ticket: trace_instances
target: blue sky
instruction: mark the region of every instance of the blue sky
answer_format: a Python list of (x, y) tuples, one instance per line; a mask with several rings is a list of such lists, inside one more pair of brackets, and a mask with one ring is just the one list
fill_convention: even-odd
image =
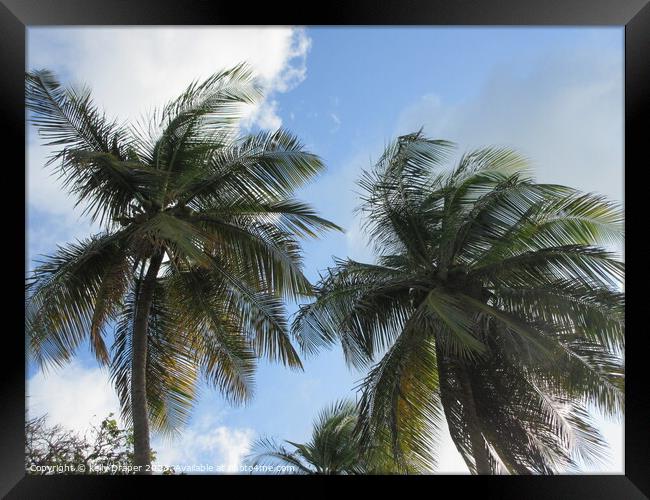
[[(357, 202), (354, 181), (394, 136), (423, 128), (430, 135), (458, 142), (460, 151), (487, 143), (514, 146), (532, 159), (540, 180), (567, 184), (589, 191), (598, 191), (622, 202), (623, 158), (623, 28), (275, 28), (203, 28), (30, 28), (28, 32), (28, 67), (50, 67), (66, 82), (88, 83), (108, 113), (133, 120), (148, 108), (165, 103), (192, 80), (247, 59), (263, 80), (268, 97), (249, 114), (244, 126), (266, 128), (287, 127), (326, 162), (329, 171), (298, 195), (313, 204), (327, 217), (346, 228), (346, 234), (330, 234), (320, 241), (304, 243), (307, 275), (313, 279), (332, 262), (333, 256), (373, 260), (352, 211)], [(344, 365), (339, 347), (306, 361), (304, 373), (262, 363), (258, 371), (256, 398), (244, 408), (230, 408), (216, 393), (205, 390), (186, 433), (174, 444), (153, 440), (161, 461), (237, 464), (256, 435), (270, 435), (295, 441), (307, 439), (317, 410), (341, 397), (355, 397), (353, 389), (362, 374), (350, 372)], [(30, 366), (28, 390), (34, 413), (48, 411), (53, 419), (81, 428), (90, 417), (115, 407), (111, 386), (85, 349), (71, 367), (45, 374)], [(28, 133), (28, 232), (29, 258), (52, 251), (57, 243), (84, 236), (96, 229), (83, 220), (55, 180), (41, 169), (47, 153), (31, 129)], [(603, 422), (603, 429), (613, 446), (613, 460), (598, 470), (622, 471), (621, 425)], [(467, 471), (446, 437), (440, 449), (440, 471)]]

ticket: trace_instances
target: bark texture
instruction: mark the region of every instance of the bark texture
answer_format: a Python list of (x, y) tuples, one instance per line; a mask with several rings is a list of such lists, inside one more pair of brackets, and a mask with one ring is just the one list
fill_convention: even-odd
[(133, 329), (133, 336), (131, 382), (131, 400), (134, 438), (134, 464), (137, 468), (135, 473), (142, 474), (151, 474), (151, 460), (149, 426), (147, 399), (146, 378), (148, 332), (148, 322), (154, 295), (157, 276), (162, 260), (162, 254), (153, 256), (150, 261), (149, 267), (143, 280), (139, 287)]

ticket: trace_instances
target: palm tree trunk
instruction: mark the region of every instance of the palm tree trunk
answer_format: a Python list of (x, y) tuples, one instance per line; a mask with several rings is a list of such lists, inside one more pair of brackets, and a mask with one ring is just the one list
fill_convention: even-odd
[(146, 391), (146, 372), (148, 333), (148, 322), (154, 294), (157, 275), (162, 261), (162, 253), (155, 255), (151, 258), (147, 272), (143, 281), (140, 285), (136, 303), (136, 310), (134, 319), (133, 334), (131, 382), (131, 404), (134, 439), (134, 463), (137, 474), (151, 474), (151, 459), (148, 414)]

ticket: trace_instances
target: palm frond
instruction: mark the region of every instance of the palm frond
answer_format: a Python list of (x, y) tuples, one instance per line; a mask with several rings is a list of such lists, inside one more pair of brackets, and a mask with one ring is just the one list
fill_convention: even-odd
[(412, 298), (409, 292), (413, 284), (407, 277), (399, 271), (385, 267), (364, 264), (349, 260), (345, 261), (337, 261), (337, 267), (328, 271), (327, 275), (321, 278), (315, 289), (317, 300), (310, 304), (301, 306), (293, 322), (292, 330), (303, 350), (307, 353), (314, 353), (319, 347), (329, 345), (340, 338), (347, 361), (353, 366), (366, 367), (373, 359), (375, 354), (385, 349), (394, 339), (395, 332), (400, 331), (412, 308)]
[(29, 352), (39, 364), (60, 364), (68, 361), (83, 340), (89, 339), (92, 350), (101, 363), (108, 363), (108, 353), (103, 339), (105, 326), (118, 312), (131, 279), (130, 262), (125, 246), (125, 232), (99, 234), (85, 240), (59, 248), (57, 252), (35, 268), (27, 283), (27, 314), (26, 321)]
[(125, 159), (125, 148), (126, 132), (114, 121), (109, 121), (93, 103), (89, 88), (74, 89), (63, 87), (53, 73), (47, 70), (38, 70), (26, 74), (26, 107), (32, 113), (31, 121), (48, 141), (47, 145), (65, 146), (53, 159), (58, 158), (67, 149), (109, 153), (121, 160)]
[(133, 141), (125, 127), (107, 118), (92, 101), (90, 90), (86, 88), (77, 89), (63, 87), (53, 74), (45, 69), (26, 74), (26, 105), (30, 113), (29, 118), (50, 146), (59, 146), (45, 166), (55, 165), (55, 172), (69, 191), (84, 208), (84, 213), (103, 224), (113, 221), (117, 218), (132, 215), (132, 204), (139, 205), (145, 202), (155, 188), (156, 176), (148, 169), (134, 160)]
[(181, 201), (194, 209), (212, 209), (238, 202), (259, 203), (269, 203), (278, 202), (290, 197), (297, 188), (301, 187), (324, 169), (324, 165), (319, 157), (305, 150), (297, 137), (285, 130), (280, 129), (274, 132), (262, 132), (244, 137), (227, 147), (214, 151), (207, 163), (207, 168), (197, 169), (175, 188)]
[(231, 401), (238, 404), (251, 398), (253, 390), (253, 377), (256, 365), (256, 356), (247, 333), (242, 331), (240, 318), (229, 304), (227, 287), (221, 286), (200, 270), (189, 270), (180, 272), (171, 272), (168, 278), (169, 295), (172, 306), (178, 315), (179, 321), (188, 331), (188, 342), (207, 380)]
[(414, 321), (401, 334), (383, 358), (372, 368), (359, 387), (362, 392), (360, 403), (359, 431), (365, 443), (387, 443), (387, 450), (401, 468), (408, 471), (429, 472), (436, 468), (436, 447), (442, 424), (442, 413), (439, 397), (439, 383), (433, 338), (423, 333)]

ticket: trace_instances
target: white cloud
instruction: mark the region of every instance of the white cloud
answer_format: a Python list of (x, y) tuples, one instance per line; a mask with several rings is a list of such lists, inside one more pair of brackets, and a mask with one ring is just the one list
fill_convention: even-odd
[(307, 55), (311, 48), (311, 40), (306, 34), (305, 29), (293, 29), (292, 36), (286, 58), (287, 62), (283, 71), (278, 72), (276, 76), (270, 80), (269, 87), (281, 92), (286, 92), (294, 88), (306, 78), (307, 72), (307, 68), (306, 63)]
[(303, 29), (278, 27), (261, 28), (213, 27), (184, 28), (178, 27), (122, 28), (29, 28), (28, 65), (33, 68), (45, 67), (64, 72), (69, 80), (90, 85), (96, 99), (108, 112), (125, 119), (137, 119), (147, 110), (163, 104), (185, 89), (191, 81), (204, 79), (215, 72), (244, 61), (248, 63), (262, 82), (267, 94), (291, 90), (306, 78), (306, 58), (312, 42)]
[(243, 121), (244, 126), (251, 126), (255, 124), (263, 129), (272, 130), (279, 129), (282, 125), (282, 121), (278, 114), (278, 102), (275, 100), (266, 100), (254, 109)]
[[(152, 446), (156, 453), (156, 464), (162, 466), (174, 466), (177, 472), (201, 473), (200, 466), (210, 466), (214, 468), (212, 473), (217, 472), (237, 473), (246, 455), (250, 452), (254, 435), (254, 430), (246, 428), (235, 428), (219, 425), (221, 418), (217, 415), (197, 419), (177, 438), (172, 440), (154, 439)], [(202, 470), (207, 471), (207, 467)]]
[[(49, 425), (60, 425), (70, 430), (84, 433), (111, 413), (120, 421), (119, 402), (106, 370), (94, 367), (88, 368), (81, 366), (78, 361), (74, 360), (63, 368), (37, 372), (27, 381), (27, 392), (28, 414), (30, 418), (47, 414)], [(162, 466), (185, 466), (210, 465), (225, 472), (238, 472), (244, 456), (250, 452), (254, 431), (250, 428), (232, 428), (219, 424), (224, 414), (211, 410), (211, 414), (197, 415), (178, 439), (168, 440), (154, 434), (152, 438), (152, 447), (156, 452), (157, 456), (155, 464)]]
[(119, 403), (115, 392), (111, 384), (106, 370), (99, 368), (83, 368), (78, 361), (74, 360), (63, 368), (37, 372), (27, 382), (27, 393), (28, 413), (30, 417), (47, 414), (49, 425), (59, 424), (71, 430), (80, 431), (85, 431), (93, 424), (97, 424), (110, 413), (119, 416)]
[(611, 419), (602, 415), (598, 410), (592, 409), (595, 425), (601, 432), (602, 436), (609, 446), (609, 453), (603, 463), (589, 464), (582, 469), (586, 472), (593, 473), (620, 474), (624, 474), (624, 422)]
[(566, 184), (583, 190), (600, 192), (616, 200), (622, 200), (623, 182), (623, 62), (619, 51), (599, 52), (578, 50), (570, 53), (547, 53), (536, 61), (535, 69), (526, 75), (520, 75), (506, 67), (497, 67), (477, 96), (456, 104), (445, 103), (434, 93), (423, 96), (403, 111), (398, 121), (397, 133), (413, 132), (423, 126), (428, 135), (456, 141), (461, 149), (494, 144), (516, 148), (532, 160), (539, 181)]

